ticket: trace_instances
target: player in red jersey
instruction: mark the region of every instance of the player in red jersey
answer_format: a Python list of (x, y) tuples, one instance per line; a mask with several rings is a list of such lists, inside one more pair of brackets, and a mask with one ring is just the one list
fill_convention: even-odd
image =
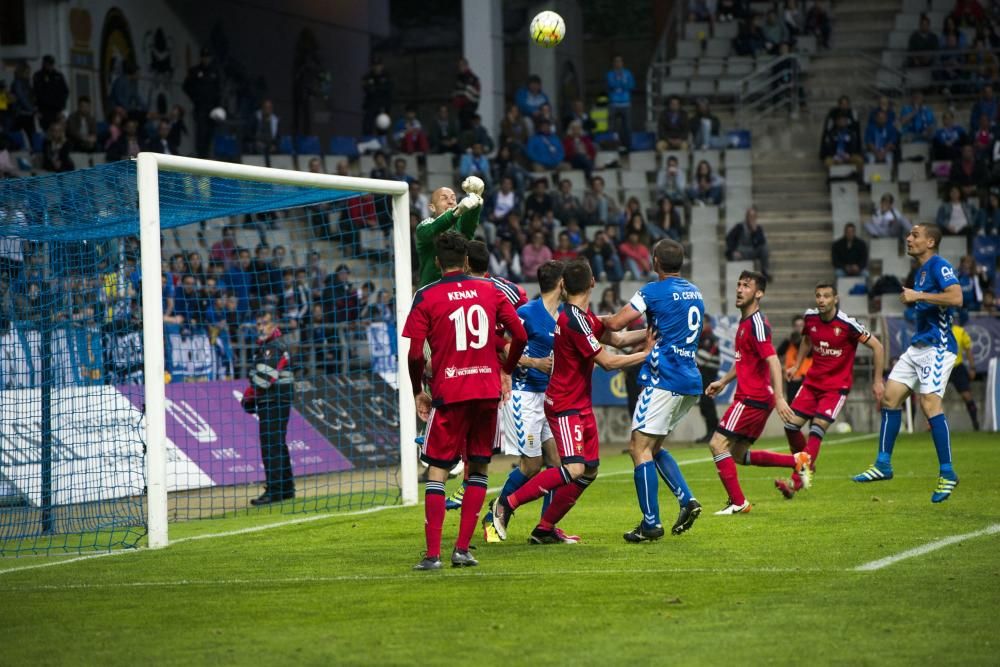
[(717, 395), (734, 379), (738, 380), (734, 400), (721, 420), (709, 443), (720, 478), (729, 495), (727, 506), (715, 514), (732, 515), (750, 512), (752, 506), (746, 499), (740, 486), (734, 460), (746, 465), (790, 467), (798, 471), (807, 486), (811, 481), (808, 454), (801, 452), (793, 455), (767, 451), (751, 451), (750, 446), (760, 435), (772, 410), (776, 409), (783, 421), (788, 422), (794, 415), (784, 397), (783, 384), (783, 369), (772, 344), (770, 325), (760, 309), (760, 301), (764, 296), (767, 279), (760, 273), (745, 270), (739, 277), (735, 303), (743, 315), (736, 334), (734, 364), (724, 377), (709, 384), (705, 391), (711, 398)]
[[(530, 542), (538, 544), (563, 543), (555, 529), (556, 525), (574, 505), (582, 493), (597, 477), (599, 462), (599, 438), (592, 407), (592, 376), (595, 363), (607, 371), (643, 363), (651, 343), (646, 330), (618, 333), (606, 331), (600, 320), (589, 310), (590, 296), (594, 283), (591, 267), (585, 260), (574, 260), (566, 264), (563, 275), (566, 303), (557, 320), (554, 336), (552, 373), (544, 398), (546, 418), (551, 428), (562, 465), (538, 473), (511, 495), (499, 497), (492, 505), (493, 525), (501, 539), (506, 539), (506, 528), (512, 514), (518, 507), (555, 490), (551, 503), (531, 535)], [(645, 341), (645, 348), (632, 354), (614, 355), (603, 349), (601, 341), (620, 348), (637, 345)]]
[[(429, 465), (425, 496), (425, 535), (427, 548), (424, 559), (413, 568), (420, 570), (440, 569), (441, 535), (445, 512), (445, 484), (449, 470), (465, 455), (470, 473), (461, 513), (459, 532), (451, 558), (453, 567), (479, 565), (469, 552), (469, 543), (476, 527), (487, 489), (487, 468), (492, 455), (496, 428), (497, 408), (503, 387), (510, 387), (510, 374), (516, 366), (527, 341), (527, 335), (514, 309), (491, 282), (466, 275), (467, 240), (458, 233), (445, 232), (435, 240), (436, 260), (443, 277), (417, 291), (402, 334), (410, 340), (408, 366), (418, 416), (427, 423), (427, 435), (421, 450), (421, 459)], [(495, 329), (499, 321), (511, 335), (510, 351), (501, 370), (494, 342)], [(432, 363), (431, 396), (423, 392), (424, 340), (430, 345)]]
[[(884, 390), (883, 378), (884, 352), (880, 341), (869, 333), (862, 324), (839, 309), (839, 300), (836, 288), (832, 283), (822, 282), (815, 286), (815, 309), (806, 310), (804, 317), (803, 341), (799, 348), (795, 365), (786, 370), (786, 380), (792, 378), (811, 351), (812, 365), (791, 404), (795, 417), (785, 423), (785, 431), (792, 453), (804, 451), (809, 454), (813, 472), (823, 437), (840, 412), (853, 383), (853, 368), (858, 343), (866, 344), (872, 351), (874, 368), (872, 389), (876, 402), (880, 404)], [(802, 479), (794, 472), (790, 480), (775, 479), (775, 487), (790, 500), (802, 486)], [(806, 421), (811, 421), (808, 443), (800, 430)]]

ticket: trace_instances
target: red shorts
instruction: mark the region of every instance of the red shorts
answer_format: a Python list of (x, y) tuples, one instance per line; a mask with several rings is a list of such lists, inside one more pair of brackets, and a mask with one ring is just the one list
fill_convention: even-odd
[(599, 436), (595, 417), (591, 410), (580, 413), (563, 414), (556, 416), (547, 412), (546, 417), (556, 443), (557, 449), (563, 463), (583, 463), (589, 467), (597, 467), (599, 463)]
[(761, 435), (771, 412), (773, 408), (764, 404), (755, 402), (751, 404), (741, 401), (734, 401), (727, 410), (715, 430), (731, 438), (737, 438), (747, 440), (752, 443)]
[(428, 421), (425, 441), (421, 448), (421, 460), (436, 467), (450, 469), (462, 459), (478, 463), (490, 463), (497, 432), (498, 399), (464, 401), (432, 408)]
[(790, 407), (797, 415), (807, 420), (820, 419), (831, 423), (835, 421), (846, 400), (848, 392), (839, 390), (835, 391), (825, 390), (817, 387), (802, 385), (793, 400)]

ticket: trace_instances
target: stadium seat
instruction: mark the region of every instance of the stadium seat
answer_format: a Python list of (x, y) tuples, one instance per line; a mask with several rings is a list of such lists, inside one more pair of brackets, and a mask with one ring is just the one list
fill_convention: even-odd
[(864, 165), (864, 177), (863, 179), (865, 183), (871, 183), (874, 175), (878, 174), (880, 181), (887, 182), (891, 180), (892, 175), (891, 168), (888, 164), (880, 163), (870, 163)]
[(738, 30), (738, 24), (735, 22), (717, 22), (714, 27), (714, 38), (730, 39), (736, 37)]
[(922, 158), (925, 161), (930, 159), (930, 144), (923, 142), (909, 142), (901, 145), (901, 160), (906, 161), (916, 157)]
[(815, 54), (817, 51), (817, 41), (815, 36), (811, 35), (807, 35), (799, 35), (796, 39), (796, 49), (799, 53), (808, 54)]
[(710, 77), (713, 79), (722, 75), (724, 70), (724, 62), (721, 60), (717, 60), (707, 61), (703, 59), (699, 61), (698, 70), (698, 77), (703, 80)]
[(560, 180), (565, 179), (570, 180), (573, 193), (581, 198), (587, 187), (584, 171), (580, 170), (568, 170), (560, 173), (559, 178)]
[(629, 169), (621, 171), (621, 185), (622, 189), (634, 189), (649, 188), (649, 183), (647, 177), (646, 171), (637, 171)]
[(34, 132), (31, 138), (31, 151), (34, 153), (41, 153), (44, 148), (44, 144), (45, 136), (40, 132)]
[(714, 78), (701, 78), (700, 77), (690, 80), (688, 86), (688, 94), (692, 96), (711, 96), (715, 94), (715, 82)]
[(337, 164), (341, 162), (348, 162), (348, 170), (350, 170), (350, 159), (347, 155), (335, 154), (331, 155), (327, 155), (324, 159), (324, 169), (326, 173), (336, 173)]
[(719, 208), (714, 206), (696, 206), (691, 209), (690, 228), (690, 233), (693, 241), (695, 238), (718, 241), (718, 233)]
[(968, 254), (968, 245), (966, 237), (962, 236), (946, 236), (942, 238), (939, 253), (956, 267), (961, 257)]
[(216, 159), (233, 159), (239, 157), (239, 144), (235, 135), (227, 134), (216, 134), (214, 141), (213, 152)]
[(908, 198), (910, 202), (931, 201), (937, 204), (939, 198), (937, 181), (924, 179), (922, 180), (915, 179), (910, 181)]
[[(884, 316), (897, 316), (905, 314), (905, 307), (900, 300), (898, 294), (883, 294), (880, 299), (881, 303), (881, 314)], [(859, 350), (863, 347), (867, 346), (859, 346)], [(904, 276), (898, 276), (901, 278)]]
[(867, 283), (865, 277), (838, 277), (836, 280), (836, 287), (839, 295), (847, 295), (859, 284), (863, 285)]
[(895, 30), (911, 32), (919, 28), (919, 13), (907, 13), (905, 10), (905, 1), (904, 3), (904, 12), (896, 15), (894, 27)]
[(735, 186), (752, 186), (753, 179), (752, 176), (752, 171), (750, 168), (732, 167), (727, 167), (725, 175), (725, 180), (727, 184), (731, 184)]
[(24, 150), (25, 146), (25, 135), (19, 131), (12, 131), (6, 133), (9, 144), (9, 150), (14, 151)]
[[(432, 172), (427, 174), (427, 191), (430, 192), (438, 188), (443, 187), (455, 188), (457, 185), (457, 176), (450, 173), (446, 174)], [(364, 177), (368, 175), (363, 173)]]
[(725, 165), (727, 170), (731, 167), (744, 167), (748, 168), (752, 167), (752, 153), (750, 150), (730, 149), (725, 152), (724, 157)]
[(991, 280), (995, 280), (997, 259), (1000, 258), (1000, 236), (976, 236), (973, 240), (973, 257), (978, 264), (986, 268)]
[(426, 157), (426, 166), (428, 172), (443, 173), (450, 173), (454, 171), (453, 158), (452, 154), (428, 154)]
[(243, 154), (241, 157), (241, 162), (247, 165), (264, 167), (267, 166), (266, 157), (261, 154)]
[(731, 57), (727, 59), (727, 66), (726, 71), (728, 75), (733, 76), (745, 77), (754, 71), (754, 62), (752, 58), (746, 57)]
[(322, 152), (319, 137), (312, 135), (305, 136), (298, 136), (295, 140), (295, 152), (300, 155), (309, 154), (318, 154)]
[(295, 170), (295, 156), (290, 154), (274, 154), (270, 156), (270, 166), (273, 168), (291, 170)]
[[(661, 89), (661, 94), (666, 97), (673, 96), (673, 95), (684, 96), (687, 94), (687, 79), (678, 79), (672, 78), (663, 82)], [(686, 76), (693, 76), (693, 71), (692, 73)]]
[(724, 38), (712, 38), (706, 43), (704, 55), (710, 58), (724, 58), (729, 55), (731, 48), (731, 40)]
[(839, 294), (840, 308), (847, 313), (866, 315), (868, 314), (868, 299), (867, 295), (857, 295), (841, 292)]
[(367, 154), (359, 156), (359, 168), (362, 177), (369, 177), (371, 171), (375, 165), (375, 160), (373, 154)]
[(106, 157), (105, 153), (98, 152), (91, 154), (90, 159), (92, 166), (101, 165), (106, 163)]
[(691, 22), (686, 24), (685, 29), (685, 39), (692, 40), (703, 40), (708, 39), (711, 33), (711, 27), (709, 23), (705, 22)]
[(309, 172), (309, 164), (313, 158), (320, 159), (321, 169), (328, 174), (329, 172), (322, 156), (313, 154), (300, 154), (298, 157), (298, 162), (297, 166), (299, 171)]
[(946, 13), (951, 11), (954, 7), (955, 3), (951, 0), (931, 0), (931, 10), (935, 12), (941, 12)]
[(676, 58), (692, 59), (700, 57), (702, 54), (702, 47), (701, 42), (694, 40), (682, 40), (677, 43)]
[(71, 152), (69, 156), (76, 169), (83, 169), (92, 166), (91, 159), (91, 153), (81, 152)]
[(598, 150), (595, 157), (595, 167), (599, 169), (606, 168), (610, 165), (619, 162), (619, 155), (616, 151)]
[(920, 13), (925, 12), (928, 8), (928, 4), (927, 0), (903, 0), (902, 7), (902, 13), (909, 15), (915, 15), (919, 16)]
[(725, 77), (717, 79), (717, 95), (722, 96), (736, 97), (742, 92), (742, 78), (733, 78)]
[(328, 154), (334, 155), (341, 154), (345, 155), (351, 158), (358, 157), (358, 152), (356, 142), (353, 137), (343, 136), (335, 136), (330, 139), (328, 150)]
[(656, 138), (655, 133), (651, 132), (633, 132), (631, 136), (631, 151), (650, 151), (655, 148)]
[(828, 176), (831, 178), (841, 178), (848, 177), (856, 173), (857, 170), (855, 165), (851, 164), (838, 164), (836, 165), (831, 165), (828, 170)]
[(888, 194), (892, 195), (894, 203), (898, 208), (901, 201), (898, 185), (894, 183), (885, 181), (880, 181), (871, 183), (870, 200), (873, 206), (877, 205), (880, 201), (883, 195)]
[(926, 162), (915, 162), (909, 161), (907, 162), (900, 162), (897, 168), (897, 180), (902, 183), (907, 183), (913, 181), (924, 180), (926, 177)]
[(696, 69), (693, 61), (675, 61), (670, 64), (670, 76), (672, 79), (677, 78), (688, 78), (693, 77)]
[[(637, 172), (644, 172), (655, 171), (657, 168), (657, 155), (652, 149), (651, 145), (649, 149), (639, 150), (633, 148), (634, 152), (629, 155), (628, 160), (628, 171)], [(633, 138), (633, 146), (636, 144)], [(642, 133), (651, 135), (653, 133)]]
[(278, 152), (286, 154), (291, 154), (295, 152), (294, 147), (293, 140), (291, 136), (286, 135), (280, 137), (278, 145)]
[(908, 46), (909, 36), (909, 31), (893, 30), (889, 35), (887, 47), (892, 50), (906, 50)]
[(906, 72), (906, 85), (910, 88), (924, 88), (929, 87), (934, 84), (933, 71), (929, 66), (924, 68), (909, 68)]

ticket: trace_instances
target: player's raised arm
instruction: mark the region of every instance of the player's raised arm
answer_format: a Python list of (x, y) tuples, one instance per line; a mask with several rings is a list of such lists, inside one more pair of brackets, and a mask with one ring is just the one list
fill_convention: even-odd
[[(641, 314), (630, 302), (625, 304), (618, 312), (612, 315), (603, 317), (602, 321), (606, 330), (610, 332), (617, 332), (622, 330), (638, 318)], [(620, 347), (618, 344), (610, 343), (616, 347)]]

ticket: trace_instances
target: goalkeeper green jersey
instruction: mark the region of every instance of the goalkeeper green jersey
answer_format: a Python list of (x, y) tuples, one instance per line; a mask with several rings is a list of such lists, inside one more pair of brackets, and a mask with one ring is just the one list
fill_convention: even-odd
[(482, 207), (478, 207), (456, 217), (453, 210), (448, 210), (436, 218), (428, 218), (418, 224), (415, 230), (417, 255), (419, 263), (419, 283), (418, 287), (422, 287), (441, 278), (441, 273), (434, 261), (435, 253), (435, 240), (441, 233), (451, 230), (456, 231), (471, 240), (480, 221), (480, 214)]

